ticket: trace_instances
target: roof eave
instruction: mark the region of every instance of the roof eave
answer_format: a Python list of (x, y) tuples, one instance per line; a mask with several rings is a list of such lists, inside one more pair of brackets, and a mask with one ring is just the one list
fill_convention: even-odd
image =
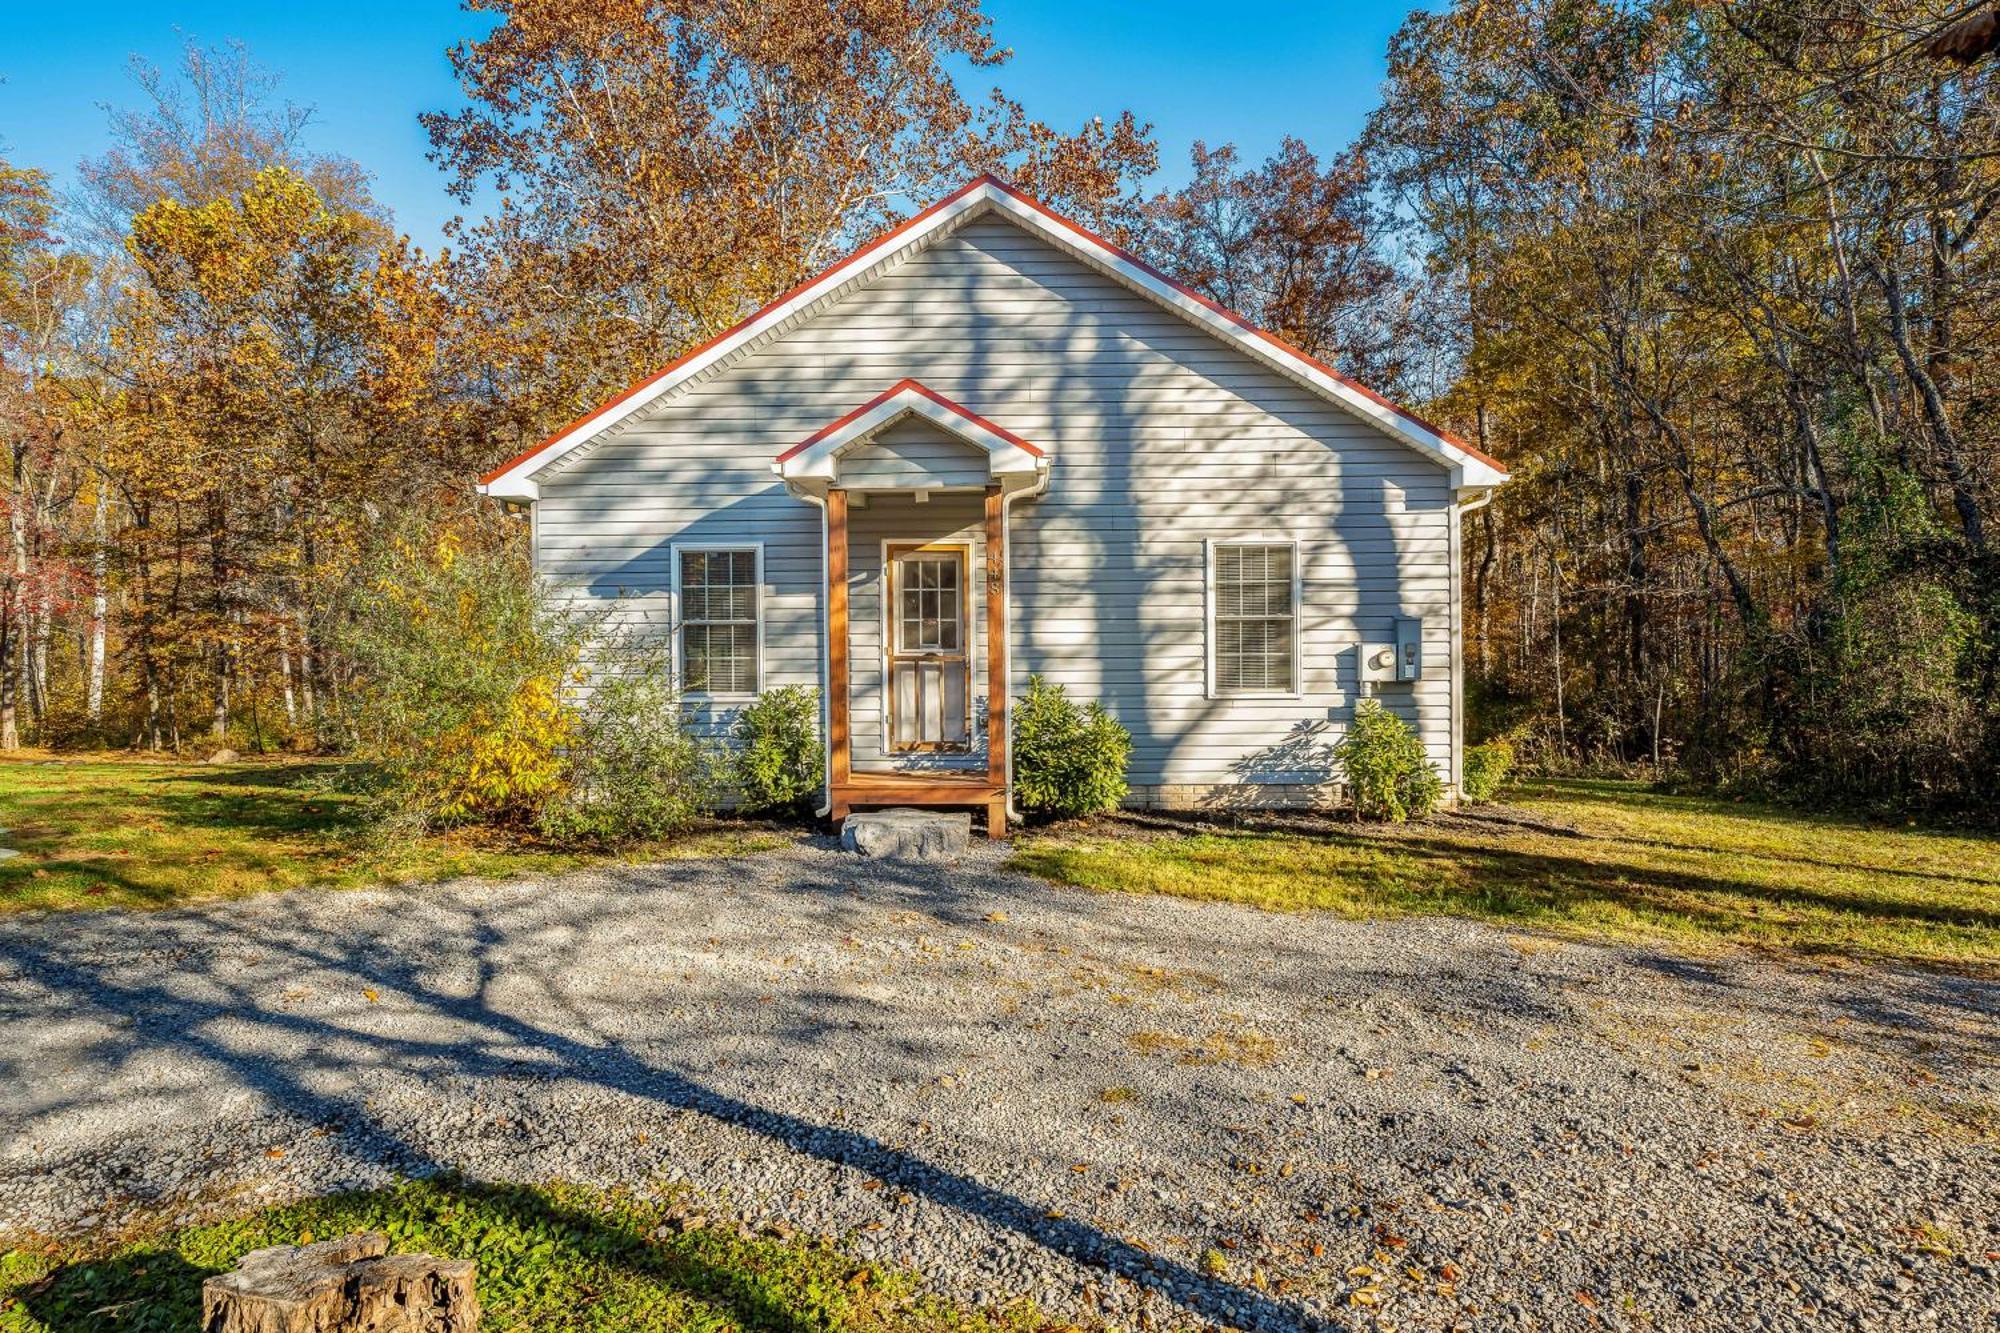
[(533, 499), (534, 475), (719, 361), (894, 257), (931, 239), (943, 231), (988, 210), (1001, 211), (1073, 255), (1147, 295), (1272, 368), (1310, 388), (1450, 470), (1456, 489), (1498, 486), (1508, 479), (1506, 468), (1469, 445), (1255, 325), (991, 175), (984, 175), (875, 239), (817, 277), (782, 296), (716, 338), (687, 353), (482, 479), (480, 493), (507, 499)]

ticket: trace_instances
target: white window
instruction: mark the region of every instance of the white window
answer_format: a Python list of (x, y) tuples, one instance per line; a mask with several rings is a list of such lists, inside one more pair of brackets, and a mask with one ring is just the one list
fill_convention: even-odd
[(1300, 692), (1299, 645), (1299, 576), (1297, 543), (1288, 539), (1212, 542), (1209, 549), (1209, 678), (1211, 695), (1295, 695)]
[(709, 697), (746, 697), (758, 694), (761, 682), (761, 548), (752, 546), (723, 548), (675, 548), (677, 619), (676, 645), (681, 689), (685, 694)]

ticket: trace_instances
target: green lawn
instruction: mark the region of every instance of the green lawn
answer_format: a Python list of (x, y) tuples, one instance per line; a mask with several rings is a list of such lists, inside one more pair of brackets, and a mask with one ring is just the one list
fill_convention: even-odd
[(677, 1233), (667, 1224), (673, 1209), (575, 1188), (478, 1185), (439, 1179), (267, 1209), (245, 1218), (108, 1244), (39, 1247), (0, 1253), (0, 1330), (178, 1330), (198, 1327), (200, 1283), (252, 1249), (377, 1230), (390, 1236), (393, 1251), (475, 1259), (483, 1328), (495, 1330), (825, 1330), (992, 1331), (1042, 1327), (1026, 1307), (1005, 1318), (972, 1313), (917, 1295), (910, 1275), (855, 1262), (830, 1243), (812, 1239), (741, 1238), (733, 1229), (703, 1228)]
[[(328, 764), (290, 760), (219, 766), (163, 764), (118, 758), (83, 760), (15, 759), (0, 763), (0, 844), (23, 854), (0, 863), (0, 912), (41, 909), (169, 906), (308, 885), (345, 886), (555, 871), (595, 859), (493, 832), (469, 830), (407, 844), (386, 845), (368, 837), (356, 797), (327, 790)], [(779, 835), (730, 828), (632, 852), (644, 858), (753, 851), (778, 844)]]
[(1281, 910), (1323, 910), (1352, 918), (1452, 914), (1588, 937), (1673, 943), (1683, 949), (1740, 946), (1928, 964), (1981, 973), (2000, 972), (2000, 837), (1896, 827), (1704, 798), (1656, 794), (1633, 782), (1535, 781), (1510, 789), (1501, 804), (1406, 827), (1357, 826), (1338, 819), (1248, 818), (1241, 830), (1203, 829), (1122, 817), (1025, 838), (1012, 861), (1014, 868), (1084, 888), (1222, 900)]

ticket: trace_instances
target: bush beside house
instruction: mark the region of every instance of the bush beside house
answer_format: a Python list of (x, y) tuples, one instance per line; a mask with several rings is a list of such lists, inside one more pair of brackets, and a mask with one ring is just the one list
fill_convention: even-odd
[(378, 575), (351, 601), (336, 645), (355, 669), (353, 685), (341, 703), (354, 749), (376, 766), (378, 826), (409, 835), (471, 823), (532, 825), (545, 805), (562, 794), (577, 715), (564, 703), (564, 689), (578, 669), (587, 634), (584, 624), (549, 607), (522, 552), (503, 543), (468, 543), (450, 532), (430, 542), (391, 539), (370, 557)]
[(1356, 706), (1352, 726), (1334, 749), (1344, 772), (1348, 793), (1358, 816), (1398, 822), (1430, 815), (1443, 799), (1444, 787), (1417, 734), (1409, 725), (1374, 699), (1362, 699)]
[(741, 711), (733, 727), (736, 743), (735, 770), (738, 806), (742, 812), (756, 814), (803, 815), (810, 812), (824, 781), (824, 750), (819, 727), (820, 697), (818, 689), (802, 686), (785, 686), (767, 692)]
[(639, 654), (619, 672), (603, 671), (572, 724), (564, 786), (542, 808), (537, 822), (544, 834), (561, 843), (611, 847), (681, 834), (714, 810), (717, 769), (716, 758), (691, 735), (685, 724), (667, 659), (655, 652)]
[(1014, 771), (1016, 800), (1027, 814), (1061, 818), (1102, 812), (1116, 808), (1127, 793), (1126, 770), (1131, 748), (1131, 734), (1095, 700), (1082, 706), (1069, 699), (1064, 687), (1031, 675), (1026, 695), (1017, 703), (1014, 726)]
[(1461, 790), (1466, 802), (1476, 804), (1488, 802), (1495, 796), (1514, 766), (1515, 752), (1511, 743), (1502, 737), (1468, 748), (1465, 754)]
[[(339, 647), (358, 669), (347, 711), (356, 751), (371, 762), (376, 828), (389, 837), (409, 837), (456, 825), (481, 824), (532, 829), (557, 843), (608, 847), (680, 833), (714, 809), (717, 763), (685, 726), (666, 653), (655, 646), (605, 642), (597, 620), (573, 612), (538, 585), (524, 553), (505, 542), (465, 542), (450, 533), (428, 544), (394, 540), (374, 556), (378, 578), (346, 611)], [(600, 664), (594, 677), (584, 665), (593, 654)]]

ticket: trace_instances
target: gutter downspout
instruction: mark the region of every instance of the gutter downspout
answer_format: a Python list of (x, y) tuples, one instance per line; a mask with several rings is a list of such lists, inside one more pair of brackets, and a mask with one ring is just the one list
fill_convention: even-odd
[(1005, 651), (1005, 674), (1007, 734), (1005, 784), (1006, 813), (1011, 823), (1025, 822), (1014, 803), (1014, 779), (1015, 763), (1013, 691), (1015, 661), (1011, 640), (1011, 625), (1014, 606), (1011, 588), (1013, 545), (1011, 537), (1011, 505), (1016, 499), (1038, 497), (1047, 491), (1050, 478), (1049, 466), (1039, 468), (1035, 485), (1023, 490), (1003, 493), (1001, 499), (1001, 530), (1006, 559), (1003, 565), (1003, 632), (1006, 636)]
[(1463, 800), (1462, 788), (1465, 745), (1465, 709), (1463, 637), (1464, 631), (1462, 550), (1464, 517), (1490, 504), (1497, 492), (1497, 486), (1482, 487), (1472, 499), (1454, 500), (1450, 540), (1453, 553), (1451, 615), (1452, 627), (1452, 769), (1451, 781), (1454, 804)]

